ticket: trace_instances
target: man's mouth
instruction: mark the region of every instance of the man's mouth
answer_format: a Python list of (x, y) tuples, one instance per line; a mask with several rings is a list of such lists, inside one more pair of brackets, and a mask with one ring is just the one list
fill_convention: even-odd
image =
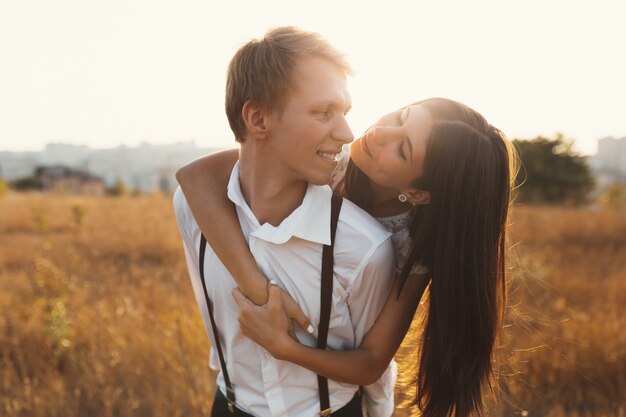
[(340, 153), (334, 153), (318, 151), (317, 154), (319, 156), (326, 160), (334, 162), (336, 161), (339, 154)]

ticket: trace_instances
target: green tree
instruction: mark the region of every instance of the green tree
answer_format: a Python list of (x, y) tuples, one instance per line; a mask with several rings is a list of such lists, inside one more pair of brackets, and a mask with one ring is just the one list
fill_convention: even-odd
[(520, 170), (516, 181), (519, 187), (518, 201), (533, 203), (557, 203), (580, 204), (584, 203), (594, 186), (594, 179), (585, 157), (578, 154), (572, 149), (573, 141), (566, 139), (561, 133), (552, 139), (539, 136), (531, 140), (521, 140), (517, 139), (513, 141), (518, 150), (522, 166)]
[(25, 177), (19, 178), (15, 180), (10, 183), (10, 187), (18, 191), (36, 190), (41, 188), (40, 182), (38, 178), (34, 176)]

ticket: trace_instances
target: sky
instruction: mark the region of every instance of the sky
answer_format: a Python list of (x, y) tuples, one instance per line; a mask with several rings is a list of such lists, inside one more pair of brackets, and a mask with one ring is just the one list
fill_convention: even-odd
[(252, 38), (260, 38), (270, 27), (293, 25), (320, 33), (347, 55), (356, 72), (349, 82), (354, 106), (348, 118), (356, 137), (382, 114), (426, 97), (440, 96), (458, 100), (477, 110), (511, 138), (551, 137), (560, 132), (575, 141), (575, 148), (586, 154), (595, 153), (599, 137), (626, 137), (626, 0), (566, 0), (380, 1), (218, 0), (99, 0), (16, 0), (0, 2), (0, 150), (39, 150), (52, 141), (102, 148), (151, 142), (157, 144), (193, 140), (201, 147), (229, 147), (235, 144), (224, 113), (225, 72), (229, 61), (237, 48)]

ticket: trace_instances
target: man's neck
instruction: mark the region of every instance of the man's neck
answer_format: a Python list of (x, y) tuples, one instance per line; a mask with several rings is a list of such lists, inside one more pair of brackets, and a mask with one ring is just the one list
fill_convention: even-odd
[(240, 166), (239, 179), (241, 190), (245, 200), (260, 224), (269, 223), (276, 227), (295, 210), (303, 201), (308, 185), (306, 181), (292, 179), (272, 160), (271, 156), (263, 155), (262, 150), (252, 149), (242, 146), (240, 157)]

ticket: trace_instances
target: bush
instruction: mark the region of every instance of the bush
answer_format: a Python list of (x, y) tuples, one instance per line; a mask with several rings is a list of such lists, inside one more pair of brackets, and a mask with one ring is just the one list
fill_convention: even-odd
[(34, 176), (29, 176), (21, 178), (15, 180), (10, 183), (11, 187), (12, 188), (18, 191), (37, 190), (41, 188), (41, 184), (38, 178)]
[(0, 180), (0, 197), (4, 196), (5, 195), (10, 191), (8, 183), (5, 180), (1, 179)]
[(513, 141), (518, 150), (522, 166), (518, 175), (517, 182), (519, 189), (518, 201), (533, 203), (560, 203), (581, 204), (587, 201), (587, 197), (594, 187), (594, 180), (585, 157), (579, 155), (572, 149), (573, 141), (565, 139), (560, 133), (554, 140), (539, 136), (531, 140), (521, 140), (517, 139)]
[(606, 207), (613, 210), (621, 210), (626, 209), (626, 184), (616, 183), (609, 186), (602, 195), (600, 199), (601, 203)]
[(114, 185), (106, 189), (106, 194), (112, 196), (120, 196), (125, 195), (129, 192), (125, 184), (122, 180), (118, 178), (114, 184)]

